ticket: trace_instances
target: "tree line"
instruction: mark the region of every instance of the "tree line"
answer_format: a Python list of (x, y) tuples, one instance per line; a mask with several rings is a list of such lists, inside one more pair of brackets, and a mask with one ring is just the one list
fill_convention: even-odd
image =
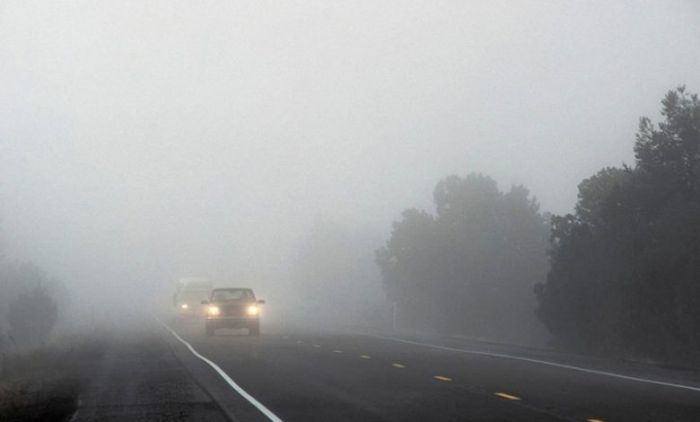
[[(388, 301), (397, 306), (399, 322), (407, 327), (532, 343), (548, 337), (549, 343), (565, 349), (619, 355), (630, 355), (670, 359), (691, 356), (700, 350), (700, 101), (682, 87), (668, 92), (662, 102), (662, 121), (657, 125), (642, 117), (634, 146), (635, 165), (605, 168), (581, 182), (574, 213), (550, 216), (543, 212), (525, 187), (515, 186), (503, 193), (494, 180), (485, 175), (451, 176), (439, 182), (434, 191), (435, 214), (411, 208), (403, 212), (401, 220), (395, 222), (389, 239), (376, 255)], [(550, 334), (542, 334), (541, 323)]]
[(535, 288), (539, 302), (537, 311), (560, 346), (598, 352), (664, 358), (690, 358), (700, 350), (700, 101), (681, 87), (667, 93), (662, 102), (663, 121), (657, 125), (642, 117), (634, 146), (635, 162), (633, 166), (603, 169), (581, 183), (575, 213), (552, 218), (550, 269), (546, 280)]

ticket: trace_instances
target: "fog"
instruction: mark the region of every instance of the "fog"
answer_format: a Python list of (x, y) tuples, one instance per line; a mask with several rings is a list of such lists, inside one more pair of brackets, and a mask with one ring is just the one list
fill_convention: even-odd
[(292, 278), (300, 248), (317, 224), (339, 225), (348, 233), (365, 233), (351, 244), (372, 244), (360, 260), (377, 282), (373, 298), (382, 293), (379, 269), (373, 267), (374, 253), (385, 242), (404, 209), (414, 207), (432, 212), (435, 183), (452, 174), (484, 173), (495, 179), (503, 190), (523, 183), (540, 202), (541, 210), (561, 214), (573, 210), (579, 182), (603, 167), (633, 161), (632, 145), (640, 115), (658, 118), (659, 100), (667, 90), (681, 84), (700, 90), (700, 9), (692, 1), (486, 2), (421, 2), (403, 1), (317, 1), (261, 2), (168, 1), (72, 2), (5, 1), (0, 8), (0, 207), (4, 259), (34, 262), (64, 283), (77, 303), (92, 301), (123, 303), (162, 294), (181, 276), (205, 275), (228, 284), (252, 286), (273, 310), (295, 289)]

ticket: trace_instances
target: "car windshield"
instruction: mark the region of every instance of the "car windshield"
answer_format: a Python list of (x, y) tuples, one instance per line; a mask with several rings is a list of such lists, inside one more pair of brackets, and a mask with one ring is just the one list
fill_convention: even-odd
[(251, 291), (247, 289), (227, 289), (225, 290), (215, 290), (212, 294), (212, 301), (215, 302), (237, 301), (240, 300), (250, 300), (254, 299)]

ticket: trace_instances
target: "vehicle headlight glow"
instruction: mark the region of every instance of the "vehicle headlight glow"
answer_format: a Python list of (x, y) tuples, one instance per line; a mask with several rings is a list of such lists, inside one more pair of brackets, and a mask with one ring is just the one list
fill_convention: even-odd
[(187, 309), (189, 308), (188, 304), (184, 303), (180, 305), (181, 309)]
[(216, 316), (220, 315), (220, 308), (217, 306), (209, 306), (208, 309), (208, 314), (212, 316)]
[(252, 316), (260, 314), (259, 313), (259, 308), (255, 305), (251, 305), (246, 308), (246, 312), (247, 314)]

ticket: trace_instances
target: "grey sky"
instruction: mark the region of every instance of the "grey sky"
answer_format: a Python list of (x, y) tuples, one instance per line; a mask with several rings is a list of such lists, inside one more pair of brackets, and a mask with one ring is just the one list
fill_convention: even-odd
[(629, 161), (639, 115), (656, 117), (664, 91), (684, 82), (691, 91), (700, 92), (700, 8), (684, 1), (473, 1), (301, 1), (148, 1), (56, 2), (5, 1), (0, 4), (0, 201), (6, 255), (34, 260), (62, 278), (78, 282), (163, 279), (184, 274), (280, 274), (292, 247), (317, 218), (386, 231), (402, 209), (412, 206), (431, 208), (433, 186), (442, 176), (480, 171), (495, 177), (504, 189), (515, 182), (527, 185), (546, 209), (558, 213), (572, 210), (578, 181), (603, 167)]

